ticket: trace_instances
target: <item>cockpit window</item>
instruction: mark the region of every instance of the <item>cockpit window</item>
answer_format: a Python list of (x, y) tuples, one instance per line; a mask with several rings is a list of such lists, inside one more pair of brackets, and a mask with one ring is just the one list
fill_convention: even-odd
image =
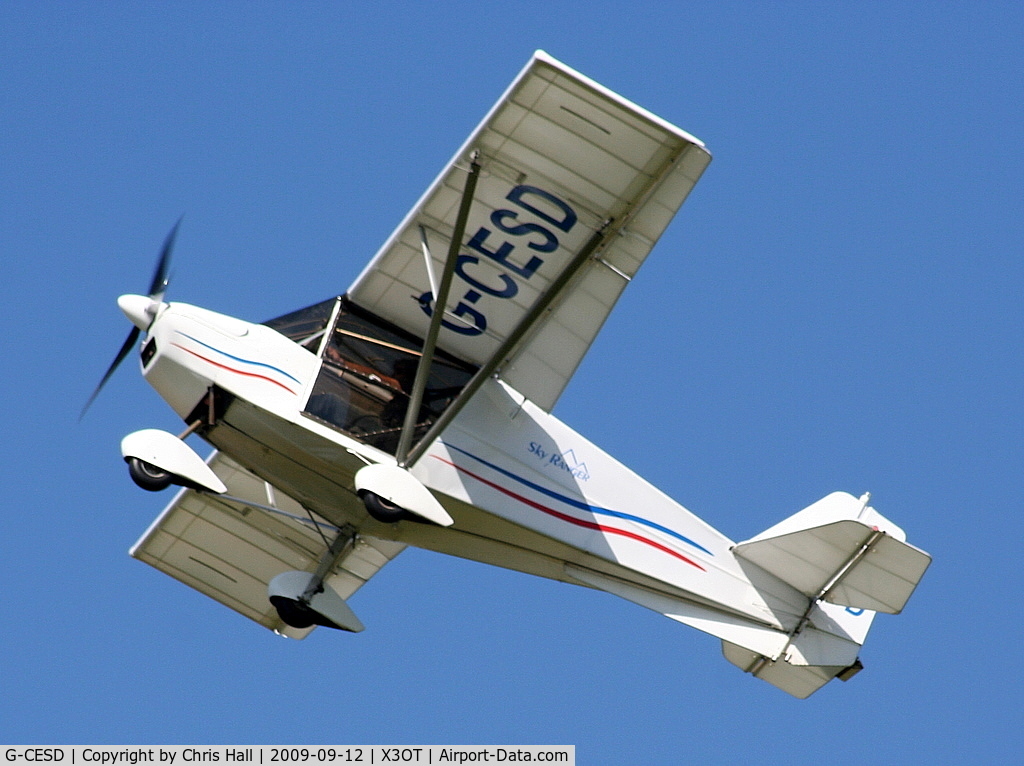
[[(342, 430), (354, 438), (391, 453), (396, 450), (420, 356), (421, 341), (343, 299), (328, 342), (323, 349), (321, 370), (305, 409), (306, 414)], [(475, 368), (441, 352), (436, 352), (422, 405), (416, 421), (415, 441), (423, 436), (434, 421), (454, 399), (475, 372)]]
[(319, 343), (329, 322), (338, 298), (332, 298), (322, 302), (267, 321), (263, 323), (297, 343), (304, 346), (315, 353), (319, 348)]

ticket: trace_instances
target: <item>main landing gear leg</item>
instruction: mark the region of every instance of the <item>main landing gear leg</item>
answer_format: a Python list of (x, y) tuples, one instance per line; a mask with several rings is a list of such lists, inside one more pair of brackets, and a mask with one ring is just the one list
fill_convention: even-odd
[(217, 391), (212, 386), (190, 415), (188, 428), (176, 437), (172, 434), (155, 429), (148, 429), (128, 435), (121, 443), (122, 454), (128, 466), (130, 477), (136, 485), (148, 491), (160, 491), (173, 484), (220, 493), (226, 492), (226, 488), (206, 466), (204, 461), (184, 442), (187, 437), (201, 428), (214, 425), (216, 421)]

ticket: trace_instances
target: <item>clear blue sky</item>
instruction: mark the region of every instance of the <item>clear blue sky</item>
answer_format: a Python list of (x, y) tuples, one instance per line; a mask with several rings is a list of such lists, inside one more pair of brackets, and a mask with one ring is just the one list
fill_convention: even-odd
[[(1024, 11), (1019, 3), (145, 3), (4, 3), (0, 9), (0, 244), (3, 356), (0, 545), (0, 743), (575, 743), (580, 764), (993, 762), (1021, 748), (1019, 542), (1022, 535), (1022, 226)], [(78, 412), (130, 328), (113, 300), (145, 289), (163, 236), (183, 212), (170, 297), (253, 320), (267, 319), (343, 291), (537, 47), (705, 140), (715, 159), (620, 304), (556, 409), (557, 415), (734, 539), (745, 539), (833, 490), (864, 492), (936, 560), (903, 616), (880, 616), (862, 653), (866, 671), (801, 702), (739, 672), (720, 656), (719, 641), (613, 597), (420, 551), (407, 551), (352, 600), (368, 630), (357, 636), (320, 631), (303, 643), (282, 640), (126, 555), (169, 496), (145, 494), (131, 485), (117, 449), (122, 435), (145, 426), (179, 430), (180, 423), (128, 363), (79, 425)]]

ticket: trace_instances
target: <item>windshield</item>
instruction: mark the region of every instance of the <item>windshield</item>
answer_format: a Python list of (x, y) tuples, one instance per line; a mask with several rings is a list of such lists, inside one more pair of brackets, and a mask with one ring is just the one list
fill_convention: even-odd
[(322, 336), (330, 320), (334, 307), (339, 299), (335, 297), (267, 321), (263, 324), (273, 329), (299, 344), (316, 353), (319, 347), (319, 340)]
[[(396, 450), (419, 360), (421, 341), (355, 306), (343, 298), (328, 341), (323, 348), (321, 371), (306, 406), (305, 414), (339, 429), (364, 442), (393, 454)], [(439, 351), (435, 354), (422, 404), (417, 418), (414, 440), (418, 440), (458, 394), (475, 372), (475, 368)]]

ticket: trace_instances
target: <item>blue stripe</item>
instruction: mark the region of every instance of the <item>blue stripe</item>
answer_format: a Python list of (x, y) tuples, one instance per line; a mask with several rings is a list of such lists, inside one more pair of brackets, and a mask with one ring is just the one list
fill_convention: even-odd
[(714, 555), (711, 551), (683, 535), (657, 523), (631, 514), (594, 506), (559, 493), (539, 485), (451, 444), (445, 443), (445, 446), (467, 456), (515, 481), (547, 496), (579, 509), (599, 515), (609, 516), (634, 522), (655, 529), (673, 537), (709, 555)]
[(198, 344), (229, 358), (242, 363), (266, 368), (275, 371), (288, 378), (301, 386), (302, 382), (293, 376), (281, 369), (269, 364), (265, 363), (241, 358), (225, 352), (219, 349), (180, 331), (176, 331), (181, 335)]

